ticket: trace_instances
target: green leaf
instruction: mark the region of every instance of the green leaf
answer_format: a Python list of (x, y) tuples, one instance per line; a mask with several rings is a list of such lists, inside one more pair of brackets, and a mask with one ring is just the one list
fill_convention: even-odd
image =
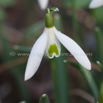
[[(103, 83), (102, 81), (100, 88), (99, 98), (99, 102), (97, 103), (103, 103)], [(103, 65), (98, 61), (97, 60), (97, 64), (101, 67), (102, 73), (103, 75)], [(103, 81), (103, 77), (102, 75), (102, 79)]]
[(43, 94), (40, 99), (39, 103), (50, 103), (48, 96), (45, 94)]
[(99, 91), (96, 83), (94, 79), (89, 70), (88, 70), (79, 64), (71, 62), (68, 62), (68, 63), (77, 69), (81, 71), (82, 71), (82, 72), (86, 79), (88, 83), (93, 94), (96, 102), (98, 101), (98, 99)]
[(103, 83), (102, 83), (100, 88), (99, 99), (99, 103), (103, 103)]
[(93, 94), (96, 102), (98, 101), (98, 99), (99, 91), (95, 81), (89, 70), (88, 70), (82, 66), (80, 65), (81, 70), (83, 73), (88, 83)]
[(100, 28), (96, 27), (95, 30), (95, 34), (97, 45), (97, 51), (98, 49), (97, 53), (99, 57), (101, 63), (103, 64), (103, 46), (102, 48), (103, 44), (103, 36), (101, 31)]
[(78, 69), (79, 70), (81, 70), (79, 65), (76, 63), (68, 61), (69, 64), (74, 67)]

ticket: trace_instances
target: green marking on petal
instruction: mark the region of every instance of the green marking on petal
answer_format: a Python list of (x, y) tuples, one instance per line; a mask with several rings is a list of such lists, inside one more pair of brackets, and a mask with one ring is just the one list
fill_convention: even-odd
[(49, 57), (52, 57), (53, 56), (53, 52), (54, 54), (55, 52), (56, 56), (59, 56), (59, 52), (58, 48), (56, 44), (52, 44), (51, 46), (50, 44), (50, 47), (48, 51)]

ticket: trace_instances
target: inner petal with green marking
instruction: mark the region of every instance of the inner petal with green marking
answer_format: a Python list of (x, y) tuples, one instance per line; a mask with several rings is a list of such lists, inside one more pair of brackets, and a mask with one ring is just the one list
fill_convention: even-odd
[(53, 57), (55, 55), (57, 58), (59, 55), (59, 50), (56, 44), (52, 44), (52, 46), (51, 44), (48, 50), (48, 53), (49, 57)]
[(54, 56), (57, 57), (59, 57), (61, 51), (61, 47), (59, 42), (53, 30), (53, 26), (52, 28), (47, 28), (48, 32), (48, 39), (46, 49), (46, 53), (49, 58), (54, 58)]

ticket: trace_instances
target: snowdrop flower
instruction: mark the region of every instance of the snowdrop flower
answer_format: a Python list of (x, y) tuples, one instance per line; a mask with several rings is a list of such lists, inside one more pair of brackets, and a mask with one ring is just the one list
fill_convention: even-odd
[(49, 0), (38, 0), (39, 5), (43, 11), (44, 10), (45, 10), (48, 4)]
[[(89, 60), (84, 52), (78, 44), (73, 40), (71, 38), (60, 32), (55, 28), (52, 13), (51, 15), (51, 11), (53, 11), (53, 9), (47, 9), (47, 12), (45, 18), (45, 28), (43, 33), (42, 34), (35, 43), (31, 51), (27, 64), (25, 75), (25, 80), (27, 80), (31, 78), (35, 73), (39, 67), (40, 64), (44, 54), (45, 51), (47, 55), (50, 59), (51, 59), (55, 57), (59, 57), (61, 52), (60, 42), (59, 44), (60, 41), (64, 46), (75, 58), (80, 64), (89, 70), (91, 69), (91, 64)], [(58, 10), (59, 9), (54, 9), (54, 11)]]
[(103, 0), (92, 0), (89, 6), (89, 8), (95, 8), (99, 7), (103, 5)]

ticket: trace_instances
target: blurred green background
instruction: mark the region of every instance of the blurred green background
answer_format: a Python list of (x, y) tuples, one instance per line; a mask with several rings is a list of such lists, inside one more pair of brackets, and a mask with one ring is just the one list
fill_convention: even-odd
[[(103, 65), (102, 67), (103, 61), (103, 32), (103, 6), (95, 9), (89, 9), (88, 7), (91, 0), (49, 0), (48, 8), (57, 7), (60, 11), (53, 14), (56, 28), (60, 31), (64, 33), (76, 41), (83, 49), (87, 55), (91, 62), (92, 66), (92, 70), (90, 72), (77, 63), (73, 56), (71, 56), (69, 52), (62, 46), (62, 53), (67, 53), (66, 55), (55, 58), (51, 60), (45, 56), (44, 57), (36, 74), (28, 81), (24, 81), (24, 76), (27, 60), (31, 49), (33, 45), (37, 39), (42, 33), (45, 26), (44, 22), (46, 10), (41, 10), (38, 4), (37, 0), (0, 0), (0, 103), (19, 103), (20, 101), (24, 101), (27, 103), (39, 103), (40, 97), (45, 93), (47, 94), (51, 103), (97, 103), (98, 100), (99, 103), (103, 103), (103, 71)], [(101, 63), (97, 63), (98, 60)]]

